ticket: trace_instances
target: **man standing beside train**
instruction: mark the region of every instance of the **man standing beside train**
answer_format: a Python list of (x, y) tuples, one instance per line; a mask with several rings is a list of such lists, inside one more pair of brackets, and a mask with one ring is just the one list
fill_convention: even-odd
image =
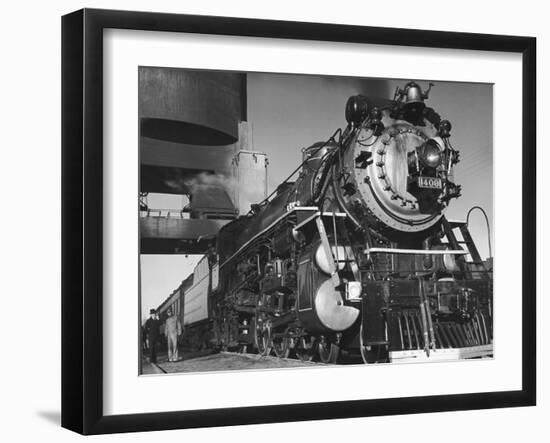
[(167, 318), (165, 324), (165, 333), (167, 338), (168, 344), (168, 361), (174, 362), (178, 360), (178, 336), (180, 336), (182, 332), (181, 324), (177, 316), (173, 315), (172, 309), (170, 307), (167, 311)]
[(157, 344), (160, 333), (160, 321), (157, 316), (155, 309), (150, 309), (150, 316), (145, 323), (145, 330), (147, 334), (149, 350), (150, 358), (150, 363), (157, 363), (157, 354), (156, 356)]

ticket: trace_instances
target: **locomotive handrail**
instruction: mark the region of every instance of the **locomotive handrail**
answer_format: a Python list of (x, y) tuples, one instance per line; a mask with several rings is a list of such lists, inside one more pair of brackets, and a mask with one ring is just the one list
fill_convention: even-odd
[(435, 250), (413, 249), (408, 249), (386, 248), (371, 248), (364, 251), (365, 254), (372, 253), (383, 253), (406, 254), (411, 254), (434, 255), (466, 255), (470, 253), (463, 250)]
[(314, 212), (318, 211), (318, 207), (300, 206), (294, 206), (293, 208), (284, 213), (274, 221), (268, 226), (258, 233), (251, 238), (245, 243), (236, 251), (220, 265), (220, 269), (224, 266), (229, 262), (243, 250), (247, 247), (262, 235), (271, 229), (281, 221), (286, 218), (290, 216), (297, 211), (307, 211)]
[(315, 213), (300, 223), (295, 226), (294, 229), (297, 230), (301, 229), (302, 227), (308, 224), (318, 217), (321, 216), (332, 216), (342, 218), (347, 217), (346, 213), (340, 212), (325, 211), (321, 212), (322, 211), (316, 211)]

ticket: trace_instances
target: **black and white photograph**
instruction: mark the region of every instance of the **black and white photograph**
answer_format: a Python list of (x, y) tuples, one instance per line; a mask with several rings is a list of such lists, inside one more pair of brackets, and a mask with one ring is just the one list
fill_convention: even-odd
[(336, 365), (424, 364), (497, 358), (493, 345), (499, 338), (493, 336), (494, 311), (500, 294), (493, 294), (493, 84), (408, 78), (373, 78), (189, 69), (166, 66), (138, 66), (139, 171), (139, 249), (138, 340), (140, 351), (139, 375), (318, 367)]

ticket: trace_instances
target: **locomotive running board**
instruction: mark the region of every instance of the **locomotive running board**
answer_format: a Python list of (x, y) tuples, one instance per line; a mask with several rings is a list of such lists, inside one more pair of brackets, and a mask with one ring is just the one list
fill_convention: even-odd
[(309, 223), (319, 216), (325, 216), (346, 217), (345, 213), (322, 212), (322, 214), (317, 207), (295, 206), (284, 213), (269, 225), (246, 242), (234, 253), (220, 265), (220, 269), (223, 267), (237, 256), (256, 240), (269, 231), (284, 220), (292, 216), (298, 212), (303, 212), (313, 214), (293, 228), (296, 229), (301, 229), (308, 223)]
[(297, 212), (301, 211), (305, 212), (314, 213), (319, 209), (316, 207), (310, 207), (294, 206), (288, 210), (279, 217), (268, 226), (259, 232), (246, 242), (234, 253), (220, 265), (220, 269), (232, 260), (237, 256), (256, 240), (266, 233), (272, 229), (279, 223), (283, 220), (293, 215)]
[(344, 213), (340, 212), (329, 212), (325, 211), (323, 212), (319, 211), (316, 211), (309, 217), (294, 227), (295, 230), (299, 230), (310, 223), (315, 220), (320, 216), (325, 217), (331, 217), (344, 218), (348, 216)]
[(412, 362), (424, 362), (447, 361), (452, 361), (475, 358), (486, 357), (492, 357), (493, 353), (493, 344), (488, 344), (486, 345), (474, 346), (459, 348), (444, 348), (442, 349), (430, 350), (429, 357), (423, 349), (416, 350), (390, 351), (389, 356), (390, 362), (403, 362), (407, 363)]
[(364, 251), (365, 254), (374, 253), (380, 253), (403, 254), (426, 255), (466, 255), (470, 252), (462, 250), (451, 250), (447, 249), (437, 250), (411, 249), (385, 248), (373, 247), (375, 248), (369, 248)]

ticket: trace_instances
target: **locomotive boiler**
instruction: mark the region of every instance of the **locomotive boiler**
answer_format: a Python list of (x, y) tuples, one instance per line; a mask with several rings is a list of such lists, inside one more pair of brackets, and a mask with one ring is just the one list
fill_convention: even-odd
[(452, 124), (426, 105), (432, 84), (425, 91), (414, 81), (396, 90), (393, 98), (384, 100), (359, 95), (350, 97), (345, 108), (346, 128), (336, 131), (328, 141), (315, 143), (303, 150), (303, 161), (295, 171), (296, 178), (286, 180), (264, 201), (252, 206), (249, 213), (224, 226), (207, 254), (210, 272), (209, 291), (204, 303), (208, 305), (204, 319), (210, 326), (209, 341), (223, 348), (311, 360), (334, 363), (343, 357), (355, 354), (360, 355), (365, 363), (470, 358), (492, 356), (492, 270), (481, 258), (464, 222), (446, 220), (445, 210), (461, 192), (460, 185), (454, 182), (453, 170), (459, 162), (459, 153), (450, 143)]

